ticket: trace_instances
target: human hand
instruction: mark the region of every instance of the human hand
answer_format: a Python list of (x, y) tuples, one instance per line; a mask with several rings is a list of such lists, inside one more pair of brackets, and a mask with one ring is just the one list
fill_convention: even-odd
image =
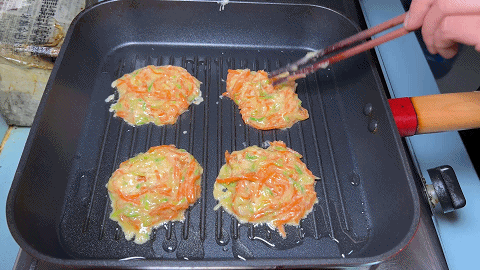
[(458, 43), (475, 46), (476, 51), (480, 51), (480, 0), (413, 0), (403, 27), (410, 31), (422, 28), (422, 35), (428, 50), (431, 54), (438, 54), (447, 59), (452, 58), (458, 51)]

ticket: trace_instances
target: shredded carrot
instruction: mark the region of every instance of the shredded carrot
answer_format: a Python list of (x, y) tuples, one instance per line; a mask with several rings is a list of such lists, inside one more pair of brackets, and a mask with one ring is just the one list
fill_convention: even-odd
[(295, 91), (296, 85), (293, 81), (273, 87), (268, 77), (268, 73), (262, 70), (256, 71), (251, 71), (247, 69), (241, 70), (232, 70), (228, 70), (226, 92), (222, 94), (233, 100), (239, 106), (240, 112), (245, 123), (258, 129), (264, 130), (288, 128), (298, 121), (304, 120), (309, 117), (307, 110), (301, 107), (301, 102)]
[(111, 106), (111, 110), (115, 111), (115, 115), (122, 118), (129, 123), (133, 125), (140, 125), (152, 122), (157, 125), (174, 124), (180, 114), (186, 111), (189, 105), (201, 95), (200, 88), (201, 83), (184, 69), (180, 67), (172, 66), (162, 66), (158, 67), (150, 65), (134, 71), (130, 74), (126, 74), (112, 83), (116, 88), (119, 94), (119, 98), (117, 102)]
[(284, 225), (298, 225), (300, 220), (310, 212), (317, 200), (314, 188), (316, 178), (300, 159), (301, 155), (289, 148), (281, 141), (271, 142), (270, 148), (262, 149), (256, 146), (252, 146), (240, 151), (235, 151), (231, 153), (225, 152), (226, 163), (221, 169), (214, 186), (214, 196), (226, 211), (236, 216), (240, 222), (267, 223), (277, 228), (281, 236), (286, 237)]
[(111, 200), (113, 210), (110, 216), (112, 220), (117, 221), (123, 229), (128, 241), (133, 234), (137, 244), (141, 244), (148, 240), (152, 229), (167, 221), (182, 220), (184, 211), (200, 197), (200, 180), (203, 169), (192, 155), (171, 145), (163, 145), (150, 148), (146, 153), (142, 153), (120, 164), (119, 168), (112, 175), (107, 185)]

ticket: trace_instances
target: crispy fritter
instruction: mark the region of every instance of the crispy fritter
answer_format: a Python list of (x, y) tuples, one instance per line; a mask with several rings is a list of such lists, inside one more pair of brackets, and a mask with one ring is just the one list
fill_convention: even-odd
[(168, 221), (178, 221), (183, 220), (185, 210), (199, 198), (201, 193), (201, 177), (203, 170), (194, 157), (183, 149), (178, 149), (172, 145), (165, 145), (150, 148), (147, 153), (142, 153), (122, 163), (109, 180), (107, 187), (111, 201), (111, 205), (113, 210), (110, 216), (112, 220), (117, 221), (122, 228), (126, 239), (130, 240), (135, 236), (135, 243), (142, 244), (149, 240), (152, 229), (158, 227)]
[(233, 215), (242, 223), (248, 222), (256, 224), (265, 223), (273, 228), (277, 228), (282, 237), (286, 237), (284, 225), (299, 225), (300, 220), (306, 217), (317, 201), (316, 193), (314, 187), (316, 178), (301, 160), (301, 155), (293, 150), (286, 147), (285, 143), (277, 141), (271, 143), (270, 147), (264, 149), (256, 146), (252, 146), (240, 151), (235, 151), (230, 154), (226, 152), (226, 163), (221, 169), (214, 185), (214, 196), (219, 202), (216, 208), (222, 207), (229, 213)]
[(175, 66), (155, 66), (149, 65), (149, 66), (136, 70), (130, 74), (126, 74), (112, 83), (112, 87), (116, 88), (119, 94), (119, 98), (117, 102), (111, 106), (110, 110), (115, 112), (115, 116), (121, 117), (127, 122), (132, 125), (142, 125), (152, 122), (157, 125), (174, 124), (179, 116), (186, 111), (191, 103), (199, 104), (202, 101), (199, 81), (188, 73), (185, 69)]

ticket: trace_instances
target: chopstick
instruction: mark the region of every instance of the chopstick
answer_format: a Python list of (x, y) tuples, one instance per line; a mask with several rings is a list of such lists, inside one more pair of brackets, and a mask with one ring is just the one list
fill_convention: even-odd
[(373, 48), (379, 45), (407, 34), (409, 31), (402, 27), (385, 35), (358, 45), (328, 58), (303, 67), (302, 66), (321, 57), (335, 52), (355, 43), (403, 23), (406, 15), (405, 13), (376, 26), (358, 33), (348, 38), (320, 50), (308, 54), (293, 64), (288, 64), (284, 67), (269, 73), (269, 78), (273, 80), (273, 85), (277, 85), (287, 81), (305, 77), (308, 74), (316, 71), (321, 68), (325, 68), (330, 65), (358, 54)]

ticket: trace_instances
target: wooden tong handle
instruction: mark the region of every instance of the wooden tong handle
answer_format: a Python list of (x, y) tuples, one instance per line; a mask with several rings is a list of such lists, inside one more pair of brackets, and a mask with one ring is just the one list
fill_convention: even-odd
[(410, 136), (416, 134), (434, 133), (439, 132), (477, 128), (480, 128), (480, 92), (467, 92), (461, 93), (442, 94), (395, 99), (388, 100), (399, 131), (402, 136)]
[(373, 27), (362, 31), (352, 36), (332, 45), (324, 49), (324, 54), (328, 54), (335, 51), (343, 48), (356, 42), (364, 40), (384, 31), (391, 28), (403, 23), (406, 17), (406, 13), (404, 13), (394, 18)]
[[(307, 75), (316, 71), (321, 68), (325, 68), (330, 65), (364, 52), (384, 43), (397, 38), (405, 35), (410, 32), (403, 27), (396, 30), (379, 37), (363, 43), (339, 53), (335, 55), (305, 67), (293, 72), (289, 76), (278, 78), (273, 80), (273, 85), (277, 85), (288, 81), (306, 77)], [(401, 16), (400, 19), (405, 17)], [(398, 17), (394, 19), (399, 19)]]
[(286, 72), (292, 72), (297, 70), (297, 68), (313, 60), (340, 50), (357, 42), (363, 41), (368, 38), (372, 37), (374, 35), (396, 26), (403, 23), (406, 16), (406, 12), (396, 17), (371, 28), (362, 31), (345, 39), (338, 42), (327, 47), (308, 54), (302, 58), (295, 62), (286, 66), (273, 71), (269, 72), (269, 78), (273, 78), (277, 76)]

